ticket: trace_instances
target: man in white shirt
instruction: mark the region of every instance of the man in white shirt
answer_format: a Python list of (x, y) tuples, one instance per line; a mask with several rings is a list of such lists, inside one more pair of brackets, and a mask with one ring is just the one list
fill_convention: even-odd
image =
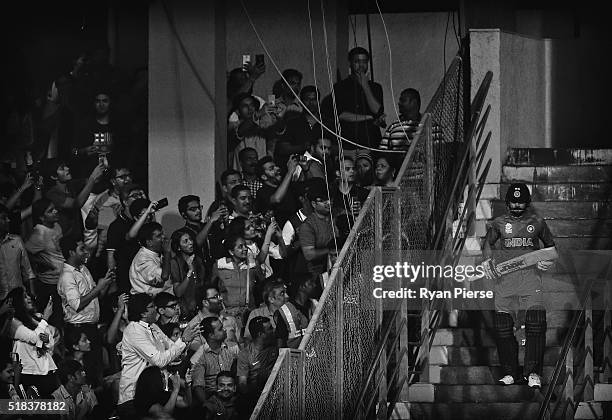
[(121, 349), (122, 367), (119, 389), (119, 396), (117, 409), (120, 419), (126, 419), (135, 418), (135, 411), (133, 403), (136, 381), (143, 370), (148, 366), (152, 365), (163, 368), (180, 355), (200, 331), (199, 325), (188, 326), (180, 338), (175, 341), (170, 340), (159, 328), (155, 323), (158, 315), (151, 296), (143, 292), (130, 296), (128, 307), (129, 320), (131, 321), (124, 330), (122, 342), (120, 344)]
[(138, 234), (138, 238), (141, 245), (140, 249), (134, 258), (130, 267), (129, 274), (131, 286), (131, 294), (144, 293), (154, 296), (163, 291), (174, 294), (173, 288), (170, 278), (170, 269), (169, 264), (171, 251), (168, 243), (166, 242), (162, 226), (154, 221), (143, 225)]
[(106, 294), (108, 287), (115, 279), (114, 271), (108, 271), (104, 278), (100, 279), (96, 285), (91, 274), (85, 265), (89, 257), (89, 252), (82, 239), (72, 236), (67, 236), (60, 239), (60, 245), (64, 258), (66, 259), (57, 287), (64, 311), (65, 331), (67, 337), (73, 329), (80, 329), (91, 342), (91, 350), (84, 361), (89, 377), (90, 383), (97, 386), (102, 376), (102, 345), (97, 326), (100, 316), (100, 306), (98, 297)]

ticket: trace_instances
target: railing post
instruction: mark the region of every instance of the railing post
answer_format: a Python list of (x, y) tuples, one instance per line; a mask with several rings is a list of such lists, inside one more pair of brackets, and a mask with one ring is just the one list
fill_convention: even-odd
[(584, 344), (585, 348), (584, 377), (584, 391), (582, 401), (592, 401), (594, 397), (594, 380), (593, 341), (592, 305), (592, 299), (591, 294), (589, 291), (585, 304), (585, 337)]
[(300, 418), (304, 418), (305, 394), (305, 365), (304, 361), (305, 357), (305, 352), (302, 350), (291, 350), (292, 359), (295, 358), (297, 359), (297, 368), (294, 373), (297, 378), (297, 390), (292, 390), (292, 393), (297, 396), (297, 402), (296, 415)]
[(571, 343), (565, 360), (566, 370), (567, 379), (566, 380), (564, 392), (565, 411), (565, 420), (572, 420), (574, 417), (574, 384), (573, 375), (574, 371), (573, 362), (573, 347)]
[[(383, 246), (383, 194), (381, 189), (379, 188), (375, 197), (375, 252), (375, 265), (383, 265), (383, 256), (382, 252)], [(380, 380), (378, 390), (378, 405), (376, 409), (379, 417), (377, 418), (386, 418), (387, 398), (387, 385), (386, 370), (387, 362), (386, 351), (384, 351), (378, 363), (378, 373), (377, 377)], [(384, 307), (384, 299), (376, 299), (376, 329), (378, 338), (377, 342), (382, 338)], [(367, 417), (368, 413), (364, 413)]]
[(433, 143), (431, 129), (431, 113), (425, 120), (423, 130), (423, 134), (425, 142), (425, 166), (425, 190), (427, 206), (427, 213), (429, 216), (427, 234), (427, 243), (432, 242), (436, 235), (434, 217), (435, 199), (435, 180), (434, 167), (435, 163), (433, 147)]
[(283, 407), (282, 412), (282, 419), (291, 419), (291, 413), (290, 406), (292, 402), (291, 383), (291, 377), (293, 373), (291, 370), (291, 354), (289, 349), (287, 356), (283, 359), (284, 367), (283, 369), (287, 375), (284, 379)]
[(610, 383), (612, 380), (612, 287), (608, 276), (605, 287), (604, 306), (604, 324), (603, 328), (604, 334), (603, 357), (603, 371), (600, 377), (600, 383)]
[(339, 420), (343, 420), (343, 412), (344, 372), (344, 347), (343, 342), (344, 337), (343, 333), (344, 329), (343, 309), (344, 297), (344, 271), (340, 266), (338, 269), (338, 274), (336, 279), (337, 287), (336, 312), (336, 325), (338, 333), (336, 336), (336, 361), (335, 365), (336, 385), (336, 396), (335, 400), (336, 404), (336, 416)]
[[(395, 237), (394, 245), (396, 248), (396, 261), (403, 262), (402, 241), (402, 223), (401, 190), (399, 188), (393, 193), (394, 207), (394, 214), (395, 218), (393, 222), (392, 227)], [(400, 312), (400, 316), (397, 317), (396, 328), (397, 333), (400, 334), (398, 355), (401, 354), (402, 349), (409, 349), (409, 322), (407, 304), (407, 300), (403, 299), (401, 303)], [(407, 376), (410, 369), (408, 352), (400, 360), (396, 358), (400, 366), (400, 372)], [(399, 390), (398, 401), (408, 401), (408, 385), (406, 384)], [(403, 280), (397, 277), (397, 290), (401, 290), (403, 286)], [(405, 330), (400, 328), (403, 317), (406, 319), (406, 323)], [(403, 376), (399, 375), (397, 381), (400, 382)]]

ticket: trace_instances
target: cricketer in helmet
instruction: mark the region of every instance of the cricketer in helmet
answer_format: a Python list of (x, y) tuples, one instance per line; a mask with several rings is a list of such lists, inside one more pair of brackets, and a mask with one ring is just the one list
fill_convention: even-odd
[(506, 194), (506, 204), (509, 212), (511, 216), (517, 218), (522, 216), (527, 209), (530, 203), (531, 199), (530, 192), (526, 184), (522, 183), (514, 183), (510, 185), (510, 186)]

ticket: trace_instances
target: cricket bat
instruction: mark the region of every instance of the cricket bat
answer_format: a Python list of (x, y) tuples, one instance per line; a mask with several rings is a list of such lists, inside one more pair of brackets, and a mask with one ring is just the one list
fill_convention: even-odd
[[(558, 254), (556, 249), (553, 245), (552, 247), (545, 248), (527, 253), (522, 255), (500, 263), (490, 267), (492, 272), (499, 277), (535, 265), (541, 261), (546, 261), (558, 259)], [(484, 273), (479, 275), (468, 277), (466, 281), (473, 281), (478, 280), (484, 277)]]

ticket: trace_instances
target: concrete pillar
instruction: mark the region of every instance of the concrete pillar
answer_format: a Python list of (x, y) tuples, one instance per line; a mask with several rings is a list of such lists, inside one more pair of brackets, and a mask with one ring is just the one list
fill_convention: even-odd
[(158, 213), (157, 218), (163, 225), (167, 234), (184, 224), (177, 210), (178, 198), (191, 193), (200, 196), (203, 206), (207, 206), (214, 200), (215, 182), (221, 171), (225, 169), (226, 143), (225, 104), (225, 18), (222, 1), (193, 1), (176, 2), (151, 2), (149, 12), (149, 193), (153, 201), (167, 196), (170, 205)]

